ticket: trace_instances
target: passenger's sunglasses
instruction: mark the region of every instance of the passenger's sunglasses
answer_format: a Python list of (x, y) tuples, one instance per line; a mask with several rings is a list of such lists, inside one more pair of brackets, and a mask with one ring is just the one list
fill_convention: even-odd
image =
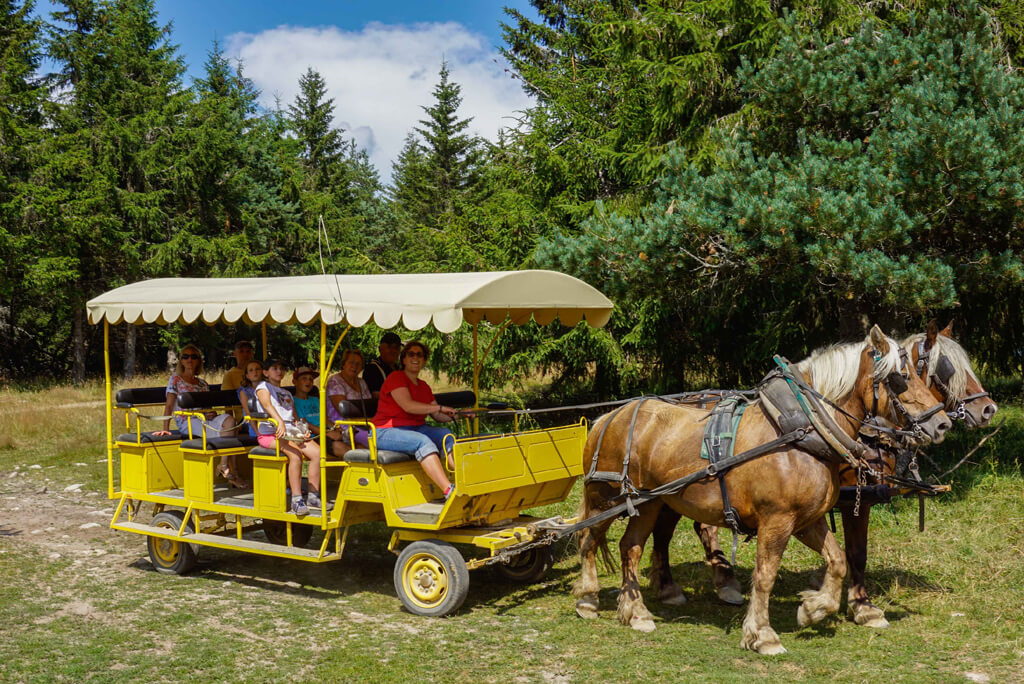
[(184, 360), (189, 359), (199, 360), (201, 358), (200, 355), (196, 354), (183, 354), (179, 357)]
[(424, 353), (417, 351), (411, 351), (406, 353), (406, 357), (420, 358), (424, 357)]

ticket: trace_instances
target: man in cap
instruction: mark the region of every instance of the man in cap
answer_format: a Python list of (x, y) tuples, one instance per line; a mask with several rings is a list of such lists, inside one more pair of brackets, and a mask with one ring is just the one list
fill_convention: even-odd
[[(236, 366), (226, 372), (222, 380), (221, 387), (222, 390), (238, 390), (245, 373), (246, 367), (254, 358), (254, 351), (252, 343), (247, 340), (239, 340), (234, 347), (234, 357), (236, 361)], [(237, 421), (243, 419), (244, 415), (240, 407), (231, 410)]]
[(400, 337), (393, 332), (387, 332), (382, 338), (379, 345), (379, 356), (368, 364), (363, 371), (363, 378), (375, 399), (379, 398), (381, 387), (389, 374), (397, 369), (397, 364), (402, 346)]

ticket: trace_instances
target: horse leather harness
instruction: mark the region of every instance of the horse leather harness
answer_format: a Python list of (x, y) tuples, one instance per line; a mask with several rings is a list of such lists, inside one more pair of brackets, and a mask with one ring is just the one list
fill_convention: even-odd
[[(709, 415), (702, 445), (702, 454), (707, 456), (709, 463), (705, 468), (650, 490), (636, 490), (628, 474), (637, 415), (644, 401), (657, 400), (678, 404), (688, 402), (658, 397), (642, 397), (633, 407), (621, 471), (601, 471), (597, 470), (603, 441), (607, 428), (627, 404), (615, 410), (602, 425), (585, 482), (619, 483), (622, 502), (584, 520), (559, 530), (558, 537), (576, 532), (612, 518), (638, 515), (636, 506), (659, 497), (678, 493), (693, 483), (711, 478), (718, 478), (721, 487), (725, 520), (735, 533), (753, 536), (757, 530), (745, 525), (729, 502), (725, 479), (726, 473), (733, 468), (784, 446), (794, 446), (820, 459), (832, 462), (844, 462), (857, 469), (866, 468), (877, 475), (864, 458), (865, 447), (842, 431), (821, 402), (826, 402), (855, 421), (864, 422), (851, 415), (807, 385), (784, 358), (777, 356), (773, 358), (777, 366), (752, 392), (723, 392), (719, 402)], [(733, 453), (736, 430), (743, 411), (757, 401), (782, 434), (774, 440), (737, 454)], [(873, 432), (915, 438), (921, 433), (919, 425), (943, 408), (939, 404), (914, 417), (898, 399), (898, 394), (906, 390), (906, 380), (896, 371), (881, 382), (896, 412), (912, 427), (912, 431), (898, 430), (873, 421), (870, 425)], [(876, 412), (878, 380), (874, 387)], [(875, 363), (882, 355), (875, 352)]]

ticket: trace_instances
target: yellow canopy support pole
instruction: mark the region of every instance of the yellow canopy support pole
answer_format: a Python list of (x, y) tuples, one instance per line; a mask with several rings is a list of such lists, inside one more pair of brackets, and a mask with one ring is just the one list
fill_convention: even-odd
[[(497, 340), (511, 323), (511, 318), (509, 316), (494, 336), (482, 354), (478, 357), (478, 323), (473, 323), (473, 390), (475, 397), (474, 409), (479, 409), (479, 379), (482, 368), (482, 364), (487, 357)], [(479, 419), (474, 417), (473, 426), (473, 434), (479, 433)]]
[[(326, 385), (337, 350), (352, 326), (348, 325), (335, 344), (328, 359), (326, 346), (327, 338), (327, 327), (321, 318), (320, 327), (320, 348), (319, 357), (320, 379), (318, 390), (319, 397), (320, 453), (320, 472), (321, 488), (320, 495), (322, 504), (326, 509), (327, 496), (326, 487), (327, 435), (328, 431), (326, 409), (327, 402)], [(322, 529), (326, 529), (330, 518), (321, 509), (320, 523)]]
[(326, 344), (327, 326), (321, 317), (320, 328), (320, 337), (319, 366), (320, 370), (319, 397), (319, 422), (320, 462), (319, 466), (320, 486), (319, 494), (321, 503), (320, 522), (322, 530), (327, 528), (328, 518), (325, 512), (327, 500), (326, 487), (326, 455), (327, 441), (326, 404), (327, 398), (326, 393), (327, 375), (329, 368), (326, 364), (327, 359)]
[(109, 322), (104, 317), (104, 350), (105, 384), (106, 427), (108, 488), (108, 499), (115, 498), (113, 475), (113, 452), (112, 429), (112, 385), (110, 367), (109, 340)]

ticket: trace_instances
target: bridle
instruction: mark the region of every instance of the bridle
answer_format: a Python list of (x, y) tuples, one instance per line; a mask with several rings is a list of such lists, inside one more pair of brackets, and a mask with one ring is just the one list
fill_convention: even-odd
[[(899, 351), (901, 360), (900, 370), (891, 372), (880, 381), (875, 373), (872, 382), (873, 400), (871, 413), (865, 418), (865, 423), (873, 423), (878, 414), (879, 386), (881, 385), (886, 391), (888, 396), (890, 409), (890, 416), (897, 425), (902, 423), (905, 427), (909, 427), (912, 434), (919, 439), (924, 438), (924, 432), (921, 425), (925, 422), (944, 409), (944, 404), (938, 403), (918, 414), (912, 414), (903, 402), (899, 399), (899, 395), (907, 391), (909, 377), (903, 374), (909, 363), (909, 358), (906, 350), (901, 347)], [(878, 350), (872, 348), (871, 351), (876, 368), (883, 356)]]
[[(947, 414), (954, 420), (966, 420), (968, 416), (966, 407), (969, 402), (990, 396), (988, 392), (984, 391), (961, 397), (954, 396), (947, 384), (955, 373), (955, 368), (947, 356), (941, 354), (935, 368), (935, 372), (929, 377), (933, 384), (938, 387), (945, 399), (944, 404), (947, 408)], [(927, 372), (927, 364), (930, 352), (930, 347), (925, 345), (926, 339), (918, 340), (918, 361), (916, 367), (918, 375), (924, 380)]]

